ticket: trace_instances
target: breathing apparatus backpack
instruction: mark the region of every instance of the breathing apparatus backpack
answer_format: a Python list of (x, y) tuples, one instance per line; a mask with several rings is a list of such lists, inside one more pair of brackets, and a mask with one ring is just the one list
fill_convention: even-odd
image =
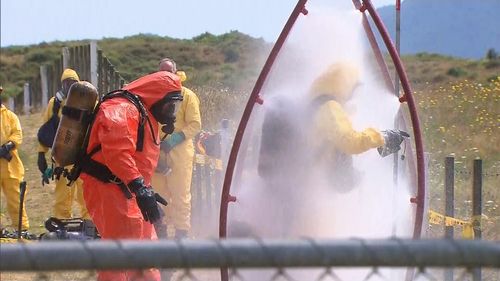
[[(318, 109), (323, 105), (330, 101), (335, 101), (334, 97), (329, 95), (319, 95), (313, 100), (307, 103), (288, 100), (280, 100), (279, 106), (269, 108), (265, 114), (263, 122), (258, 167), (258, 173), (264, 179), (272, 181), (283, 179), (288, 180), (292, 178), (299, 179), (303, 177), (304, 167), (308, 167), (312, 165), (317, 157), (324, 153), (324, 151), (312, 151), (308, 147), (308, 135), (307, 128), (309, 128)], [(335, 189), (340, 192), (344, 192), (349, 191), (348, 187), (354, 186), (351, 175), (354, 169), (352, 165), (352, 157), (344, 153), (338, 152), (332, 160), (336, 163), (335, 168), (328, 172), (329, 176), (336, 184)]]
[[(124, 98), (134, 105), (140, 113), (136, 146), (136, 151), (142, 151), (144, 144), (144, 135), (146, 121), (150, 127), (152, 133), (152, 124), (149, 118), (145, 107), (139, 97), (125, 90), (116, 90), (108, 93), (94, 106), (96, 99), (79, 99), (72, 98), (73, 92), (77, 92), (79, 88), (73, 89), (77, 83), (75, 83), (70, 90), (67, 103), (68, 105), (63, 108), (63, 114), (61, 124), (67, 120), (72, 120), (72, 122), (77, 122), (80, 129), (79, 133), (74, 133), (70, 130), (59, 129), (53, 149), (53, 155), (57, 163), (67, 165), (73, 164), (71, 171), (65, 175), (69, 181), (67, 185), (72, 185), (79, 177), (82, 172), (83, 172), (103, 182), (117, 184), (122, 190), (127, 198), (132, 198), (132, 195), (127, 187), (119, 178), (115, 176), (107, 166), (91, 158), (102, 149), (100, 144), (94, 147), (88, 152), (89, 141), (95, 117), (102, 103), (109, 99), (116, 98)], [(97, 93), (96, 89), (88, 82), (78, 82), (81, 83), (87, 83), (80, 92), (92, 92), (91, 96)], [(156, 143), (156, 139), (153, 133), (152, 137)], [(63, 151), (71, 151), (70, 153)]]

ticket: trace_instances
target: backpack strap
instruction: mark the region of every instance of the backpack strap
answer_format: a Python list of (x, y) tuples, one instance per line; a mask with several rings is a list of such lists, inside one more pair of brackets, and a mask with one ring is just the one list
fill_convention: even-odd
[(52, 114), (56, 116), (58, 116), (59, 111), (61, 106), (62, 101), (56, 96), (55, 95), (54, 100), (52, 111)]
[(122, 191), (127, 199), (131, 199), (132, 195), (130, 191), (126, 185), (122, 180), (112, 173), (112, 171), (105, 165), (91, 158), (94, 155), (102, 149), (101, 145), (99, 144), (91, 150), (89, 154), (85, 156), (81, 163), (82, 170), (81, 171), (105, 183), (109, 183), (116, 184)]

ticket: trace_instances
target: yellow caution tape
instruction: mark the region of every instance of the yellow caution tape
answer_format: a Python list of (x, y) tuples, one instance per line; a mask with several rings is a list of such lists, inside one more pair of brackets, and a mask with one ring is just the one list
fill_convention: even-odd
[(452, 227), (458, 226), (462, 227), (462, 237), (465, 239), (474, 239), (474, 229), (479, 229), (481, 224), (482, 216), (476, 216), (472, 217), (470, 221), (466, 221), (443, 215), (429, 209), (429, 223), (434, 224), (449, 226), (454, 226)]

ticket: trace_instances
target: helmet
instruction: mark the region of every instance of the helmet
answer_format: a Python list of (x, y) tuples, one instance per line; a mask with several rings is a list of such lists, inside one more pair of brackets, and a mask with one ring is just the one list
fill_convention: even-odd
[(68, 68), (64, 70), (61, 76), (61, 82), (67, 79), (70, 79), (78, 81), (80, 80), (78, 75), (75, 70)]
[(359, 70), (352, 64), (344, 62), (339, 62), (329, 66), (327, 70), (320, 75), (313, 83), (311, 90), (312, 95), (330, 95), (340, 102), (348, 100), (351, 96), (354, 89), (358, 83), (359, 79)]

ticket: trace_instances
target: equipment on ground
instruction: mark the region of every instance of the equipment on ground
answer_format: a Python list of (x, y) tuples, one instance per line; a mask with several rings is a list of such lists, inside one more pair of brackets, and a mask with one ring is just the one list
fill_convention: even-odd
[[(20, 184), (20, 198), (19, 207), (18, 226), (18, 230), (17, 234), (22, 233), (22, 221), (23, 215), (24, 199), (27, 185), (25, 181), (22, 181)], [(22, 235), (18, 235), (18, 240), (22, 239)]]
[(80, 218), (64, 219), (59, 219), (52, 217), (47, 219), (45, 223), (45, 228), (49, 231), (40, 236), (40, 240), (91, 240), (101, 238), (94, 223), (90, 220)]
[(65, 104), (62, 109), (62, 116), (56, 133), (52, 150), (52, 155), (58, 166), (63, 167), (74, 164), (77, 158), (84, 141), (98, 97), (97, 89), (91, 83), (84, 81), (74, 83), (71, 87)]

